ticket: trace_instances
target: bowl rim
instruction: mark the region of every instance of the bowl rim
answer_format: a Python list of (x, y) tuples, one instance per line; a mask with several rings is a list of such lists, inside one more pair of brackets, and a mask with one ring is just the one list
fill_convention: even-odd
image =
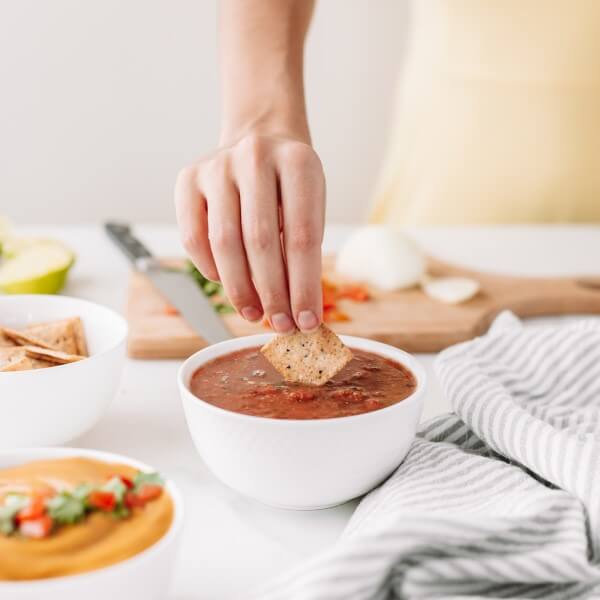
[[(400, 410), (409, 403), (421, 402), (427, 388), (427, 374), (422, 364), (410, 353), (385, 343), (361, 337), (340, 335), (340, 339), (349, 347), (368, 351), (395, 360), (410, 370), (416, 378), (417, 386), (411, 395), (398, 402), (377, 410), (351, 415), (317, 419), (289, 419), (266, 417), (235, 412), (213, 405), (193, 394), (189, 388), (189, 380), (194, 372), (204, 363), (232, 352), (250, 347), (263, 345), (277, 334), (271, 333), (263, 333), (233, 338), (205, 347), (188, 357), (178, 369), (177, 379), (181, 397), (184, 405), (189, 402), (189, 406), (197, 406), (227, 418), (246, 420), (250, 419), (250, 423), (259, 423), (277, 427), (294, 426), (309, 427), (317, 425), (325, 427), (333, 427), (342, 423), (355, 422), (360, 419), (375, 419), (394, 410)], [(216, 355), (206, 359), (216, 348), (220, 352)], [(186, 376), (191, 371), (190, 376)]]
[[(99, 303), (89, 300), (72, 296), (43, 294), (14, 294), (10, 295), (0, 295), (0, 308), (4, 301), (9, 301), (17, 299), (39, 301), (43, 300), (56, 303), (58, 304), (65, 300), (82, 304), (106, 311), (119, 325), (122, 331), (117, 341), (105, 349), (87, 357), (82, 360), (70, 363), (56, 365), (52, 367), (52, 373), (58, 368), (73, 367), (80, 367), (84, 363), (89, 364), (89, 362), (112, 352), (121, 346), (126, 340), (128, 336), (128, 324), (125, 318), (115, 310)], [(41, 375), (47, 375), (46, 369), (33, 369), (35, 370), (13, 371), (4, 371), (0, 372), (0, 377), (5, 376), (23, 376), (36, 374)]]
[[(148, 560), (164, 546), (169, 544), (176, 540), (182, 529), (184, 518), (184, 503), (182, 493), (170, 478), (166, 480), (166, 488), (172, 500), (174, 509), (172, 521), (166, 533), (151, 545), (140, 552), (122, 561), (85, 572), (74, 574), (40, 579), (22, 580), (0, 580), (0, 594), (26, 587), (32, 588), (39, 587), (40, 591), (50, 591), (50, 587), (59, 587), (83, 581), (87, 584), (91, 584), (93, 579), (101, 579), (110, 571), (111, 575), (116, 572), (128, 569), (133, 563), (140, 563)], [(48, 458), (87, 457), (108, 462), (120, 462), (137, 468), (141, 470), (154, 470), (151, 466), (139, 460), (120, 454), (107, 451), (84, 448), (70, 447), (36, 447), (32, 446), (0, 450), (0, 461), (5, 457), (18, 457), (22, 455), (25, 460), (44, 460)], [(31, 455), (40, 455), (36, 459)]]

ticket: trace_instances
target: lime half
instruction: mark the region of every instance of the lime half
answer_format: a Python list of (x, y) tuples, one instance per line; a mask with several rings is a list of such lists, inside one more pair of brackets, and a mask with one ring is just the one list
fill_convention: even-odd
[(74, 262), (75, 257), (72, 251), (58, 242), (47, 240), (37, 240), (25, 245), (3, 261), (0, 266), (0, 291), (10, 294), (55, 294), (64, 286), (69, 269)]
[(13, 237), (13, 230), (12, 225), (7, 218), (0, 215), (0, 251), (4, 251), (4, 245), (9, 239)]

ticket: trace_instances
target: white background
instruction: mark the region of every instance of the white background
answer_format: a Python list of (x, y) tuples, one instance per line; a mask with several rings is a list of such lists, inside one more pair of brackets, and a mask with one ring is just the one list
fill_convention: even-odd
[[(114, 217), (139, 221), (172, 221), (172, 186), (177, 169), (213, 147), (218, 137), (219, 109), (216, 39), (217, 0), (0, 0), (0, 211), (18, 222), (73, 223)], [(309, 38), (306, 67), (308, 102), (315, 145), (323, 160), (328, 178), (329, 221), (354, 222), (364, 215), (384, 149), (408, 18), (405, 0), (320, 0)]]

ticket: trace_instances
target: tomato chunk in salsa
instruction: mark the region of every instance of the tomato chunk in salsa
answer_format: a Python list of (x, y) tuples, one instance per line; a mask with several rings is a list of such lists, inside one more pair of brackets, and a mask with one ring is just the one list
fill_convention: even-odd
[(349, 416), (381, 409), (399, 402), (412, 394), (416, 386), (416, 380), (412, 372), (399, 363), (373, 353), (353, 349), (353, 359), (335, 376), (321, 387), (286, 382), (256, 347), (242, 350), (214, 359), (196, 370), (192, 377), (190, 388), (193, 394), (204, 401), (224, 409), (249, 415), (281, 419), (322, 419)]

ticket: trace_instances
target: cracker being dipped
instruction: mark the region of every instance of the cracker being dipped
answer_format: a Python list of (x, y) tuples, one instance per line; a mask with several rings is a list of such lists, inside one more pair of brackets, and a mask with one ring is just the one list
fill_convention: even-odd
[(319, 386), (323, 385), (338, 373), (352, 358), (352, 352), (347, 348), (336, 334), (323, 324), (316, 331), (309, 333), (298, 331), (292, 334), (276, 336), (262, 348), (261, 352), (286, 381)]

